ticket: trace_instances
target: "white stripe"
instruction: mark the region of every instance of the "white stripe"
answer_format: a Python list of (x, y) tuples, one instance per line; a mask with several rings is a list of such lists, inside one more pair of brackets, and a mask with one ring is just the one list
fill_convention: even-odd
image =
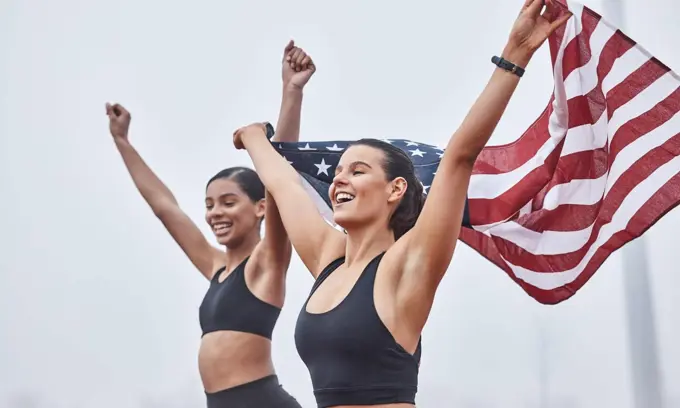
[(584, 270), (599, 248), (607, 242), (614, 234), (625, 229), (631, 219), (650, 198), (666, 183), (680, 172), (680, 157), (675, 157), (674, 159), (663, 165), (647, 178), (635, 187), (623, 200), (620, 206), (612, 218), (611, 222), (603, 226), (600, 230), (596, 240), (579, 264), (571, 270), (559, 272), (544, 271), (541, 273), (529, 270), (519, 266), (511, 264), (504, 259), (516, 277), (540, 289), (551, 290), (573, 282)]
[(526, 228), (514, 221), (510, 221), (490, 229), (490, 235), (502, 238), (513, 243), (534, 255), (557, 255), (576, 251), (582, 248), (587, 242), (590, 237), (593, 226), (592, 225), (586, 229), (574, 231), (551, 231), (537, 232)]
[(607, 180), (607, 172), (605, 174), (596, 179), (578, 179), (554, 186), (546, 195), (543, 204), (543, 209), (550, 210), (555, 209), (561, 205), (592, 205), (598, 203), (603, 197)]
[(519, 216), (521, 216), (529, 214), (532, 212), (533, 200), (533, 199), (529, 201), (520, 209), (519, 214)]
[(586, 124), (569, 129), (567, 133), (561, 154), (562, 157), (572, 154), (584, 151), (588, 151), (605, 147), (608, 141), (607, 126), (607, 111), (605, 110), (594, 125)]
[[(489, 224), (481, 225), (472, 225), (473, 229), (479, 232), (484, 232), (486, 236), (487, 235), (490, 236), (490, 235), (487, 231), (499, 225), (501, 225), (505, 223), (513, 217), (508, 217), (507, 219)], [(531, 201), (527, 204), (531, 206)]]
[(645, 53), (642, 49), (637, 46), (633, 46), (620, 57), (616, 59), (610, 71), (602, 82), (602, 90), (605, 95), (617, 85), (625, 80), (630, 75), (638, 69), (650, 59), (648, 54)]

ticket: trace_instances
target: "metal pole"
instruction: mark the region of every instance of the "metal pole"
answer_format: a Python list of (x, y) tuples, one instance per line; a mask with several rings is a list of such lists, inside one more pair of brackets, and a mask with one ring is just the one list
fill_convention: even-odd
[[(645, 241), (644, 237), (640, 237), (622, 247), (624, 298), (626, 308), (634, 403), (634, 408), (663, 408), (663, 404), (661, 377), (658, 362), (656, 329), (649, 277), (648, 264)], [(604, 20), (610, 22), (623, 31), (625, 22), (624, 15), (624, 0), (601, 0)]]

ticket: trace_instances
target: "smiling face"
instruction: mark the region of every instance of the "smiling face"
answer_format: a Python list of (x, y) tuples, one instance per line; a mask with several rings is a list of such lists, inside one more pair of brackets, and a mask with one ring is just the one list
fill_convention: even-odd
[(253, 201), (237, 182), (229, 178), (216, 178), (207, 186), (205, 202), (206, 206), (206, 213), (205, 217), (219, 243), (228, 247), (238, 246), (250, 234), (259, 233), (261, 221), (264, 215), (264, 200)]
[(335, 223), (347, 230), (357, 226), (361, 226), (378, 222), (383, 222), (387, 225), (406, 188), (406, 181), (400, 177), (390, 180), (385, 170), (385, 154), (382, 150), (368, 145), (357, 144), (348, 148), (342, 156), (337, 167), (334, 179), (329, 189), (329, 196), (333, 206)]

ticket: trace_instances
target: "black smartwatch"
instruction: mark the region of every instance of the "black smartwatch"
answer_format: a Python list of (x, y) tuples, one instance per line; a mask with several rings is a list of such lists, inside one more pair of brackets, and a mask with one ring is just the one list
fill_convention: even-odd
[(524, 76), (525, 69), (514, 64), (502, 58), (494, 55), (490, 61), (500, 68), (512, 73), (520, 77)]

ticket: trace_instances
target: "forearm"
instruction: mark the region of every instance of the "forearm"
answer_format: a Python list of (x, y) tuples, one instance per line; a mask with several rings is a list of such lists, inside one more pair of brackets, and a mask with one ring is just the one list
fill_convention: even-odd
[[(295, 86), (290, 86), (284, 85), (282, 95), (281, 108), (276, 129), (277, 130), (272, 140), (283, 142), (297, 142), (299, 139), (302, 96), (302, 88)], [(286, 269), (290, 258), (290, 243), (285, 229), (282, 222), (280, 213), (275, 200), (268, 190), (265, 190), (266, 209), (265, 216), (265, 241), (273, 256), (277, 264), (286, 264)]]
[(243, 144), (249, 155), (258, 174), (266, 189), (272, 196), (275, 200), (279, 200), (278, 194), (281, 190), (287, 188), (292, 183), (300, 183), (299, 176), (293, 168), (282, 155), (277, 152), (264, 134), (245, 138), (244, 137)]
[[(496, 68), (485, 88), (471, 108), (463, 122), (448, 143), (447, 151), (472, 164), (487, 143), (500, 120), (520, 80), (518, 76), (500, 68)], [(521, 67), (525, 67), (532, 55), (525, 51), (507, 46), (501, 56), (505, 59)]]
[(282, 95), (281, 106), (275, 134), (273, 141), (290, 142), (296, 142), (299, 140), (301, 116), (301, 111), (303, 96), (303, 91), (300, 87), (288, 85), (284, 85)]
[(120, 153), (126, 167), (131, 176), (136, 187), (145, 200), (156, 214), (162, 211), (169, 203), (177, 206), (177, 201), (172, 193), (158, 177), (153, 172), (141, 157), (134, 147), (128, 141), (122, 140), (116, 140), (116, 145)]

